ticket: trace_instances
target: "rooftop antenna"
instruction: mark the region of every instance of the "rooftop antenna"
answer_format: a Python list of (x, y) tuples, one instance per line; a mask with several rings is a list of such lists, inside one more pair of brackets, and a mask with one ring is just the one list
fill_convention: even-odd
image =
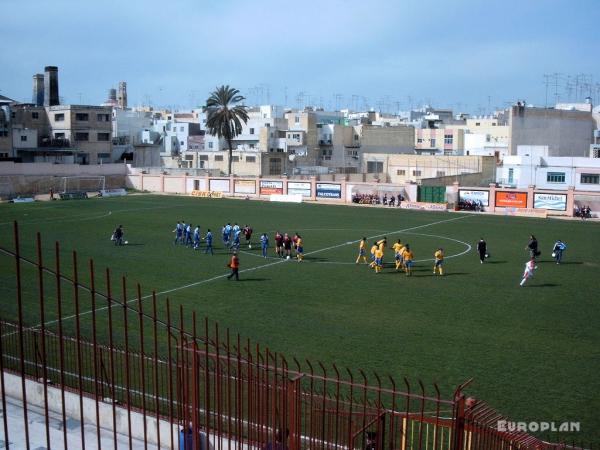
[(549, 107), (548, 106), (548, 92), (550, 75), (548, 74), (544, 74), (543, 77), (544, 77), (545, 91), (545, 108)]
[(284, 86), (284, 107), (287, 107), (288, 101), (288, 87), (286, 86)]

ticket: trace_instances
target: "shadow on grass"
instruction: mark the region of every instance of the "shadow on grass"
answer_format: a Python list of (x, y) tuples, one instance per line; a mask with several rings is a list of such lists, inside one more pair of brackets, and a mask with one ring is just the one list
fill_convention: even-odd
[(559, 284), (552, 283), (542, 283), (544, 284), (530, 285), (525, 287), (536, 288), (555, 287), (560, 286)]
[(496, 260), (492, 261), (485, 261), (484, 264), (504, 264), (508, 262), (503, 260), (499, 261)]
[(254, 282), (267, 281), (270, 279), (266, 278), (241, 278), (237, 281), (244, 282)]

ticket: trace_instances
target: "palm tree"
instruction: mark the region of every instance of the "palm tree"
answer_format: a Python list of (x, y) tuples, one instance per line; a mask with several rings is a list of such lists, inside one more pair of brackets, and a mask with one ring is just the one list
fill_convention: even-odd
[(242, 122), (247, 123), (249, 117), (245, 105), (235, 105), (246, 98), (239, 94), (239, 90), (226, 85), (222, 85), (214, 90), (211, 94), (206, 103), (207, 119), (206, 127), (211, 135), (226, 139), (229, 151), (228, 174), (231, 175), (232, 171), (232, 139), (242, 133)]

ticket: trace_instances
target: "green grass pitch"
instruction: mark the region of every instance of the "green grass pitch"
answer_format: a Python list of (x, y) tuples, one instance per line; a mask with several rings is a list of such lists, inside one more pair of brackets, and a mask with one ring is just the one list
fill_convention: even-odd
[[(89, 283), (85, 268), (92, 257), (99, 271), (111, 267), (117, 289), (120, 275), (127, 275), (132, 299), (136, 282), (142, 284), (144, 296), (156, 289), (161, 309), (166, 298), (200, 315), (283, 354), (388, 375), (439, 384), (446, 398), (459, 383), (474, 377), (467, 394), (483, 399), (513, 420), (581, 421), (581, 432), (571, 438), (600, 441), (600, 303), (598, 299), (600, 225), (588, 222), (468, 214), (416, 212), (396, 209), (277, 203), (222, 199), (137, 195), (128, 197), (40, 203), (0, 205), (0, 246), (12, 248), (12, 220), (19, 220), (23, 255), (35, 260), (35, 232), (42, 232), (45, 264), (53, 265), (54, 240), (61, 242), (61, 260), (65, 273), (72, 271), (71, 250), (78, 250), (82, 283)], [(389, 248), (398, 239), (410, 243), (417, 260), (412, 278), (387, 267), (378, 275), (364, 265), (355, 265), (359, 238), (368, 236), (368, 248), (376, 237), (387, 236)], [(221, 244), (220, 231), (225, 222), (251, 225), (254, 230), (252, 250), (242, 247), (240, 282), (226, 280), (228, 255)], [(214, 235), (215, 256), (173, 245), (173, 229), (178, 219), (201, 225), (202, 235), (211, 227)], [(0, 253), (0, 317), (10, 319), (16, 318), (14, 259)], [(304, 263), (275, 259), (273, 250), (275, 230), (303, 235), (306, 257)], [(39, 323), (36, 272), (24, 263), (26, 322), (31, 325)], [(528, 254), (524, 248), (531, 233), (537, 235), (542, 253), (535, 276), (524, 288), (518, 286)], [(442, 246), (447, 256), (444, 276), (433, 276), (433, 252)], [(559, 238), (568, 244), (563, 264), (557, 266), (550, 256), (552, 243)], [(129, 245), (116, 248), (108, 238), (117, 224), (123, 224)], [(492, 257), (481, 265), (474, 246), (480, 237), (485, 237)], [(270, 235), (270, 259), (260, 257), (259, 236), (264, 231)], [(47, 320), (55, 319), (53, 290), (48, 289)], [(82, 311), (90, 311), (89, 296), (82, 295)], [(82, 318), (85, 332), (89, 332), (89, 314)], [(392, 262), (394, 252), (387, 248), (385, 261)], [(105, 320), (106, 311), (99, 311), (98, 320)], [(64, 308), (72, 312), (70, 301)]]

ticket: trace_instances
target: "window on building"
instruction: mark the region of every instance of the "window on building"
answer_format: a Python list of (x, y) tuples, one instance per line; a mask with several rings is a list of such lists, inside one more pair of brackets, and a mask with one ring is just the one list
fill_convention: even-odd
[(99, 161), (110, 161), (110, 153), (98, 153), (97, 157)]
[(75, 140), (78, 141), (89, 141), (89, 133), (85, 132), (76, 132), (75, 135)]
[(215, 155), (214, 160), (217, 161), (223, 161), (223, 155)]
[(183, 132), (184, 130), (184, 126), (181, 126), (180, 128), (180, 132)]
[(277, 158), (269, 158), (269, 175), (280, 175), (282, 172), (282, 163), (281, 159)]
[(447, 144), (453, 144), (453, 135), (445, 135), (444, 138), (444, 143)]
[(254, 133), (254, 128), (250, 128), (249, 130), (249, 134), (253, 135)]
[(188, 161), (192, 161), (193, 159), (193, 155), (185, 155), (185, 160)]
[(208, 161), (208, 155), (199, 155), (199, 160), (202, 161)]
[(8, 158), (8, 153), (4, 152), (0, 153), (0, 158)]
[(13, 110), (13, 112), (11, 112), (11, 118), (14, 118), (12, 119), (16, 118), (16, 114)]
[(89, 119), (89, 114), (85, 113), (76, 113), (75, 117), (77, 121), (88, 121)]
[(57, 113), (59, 114), (54, 114), (54, 120), (57, 122), (62, 121), (66, 120), (65, 119), (64, 113)]
[(299, 123), (300, 122), (300, 118), (299, 116), (295, 116), (295, 123)]
[(108, 114), (97, 114), (97, 121), (100, 122), (109, 122), (110, 120), (110, 115)]
[(445, 171), (436, 171), (436, 177), (445, 177), (446, 175)]
[(100, 133), (100, 131), (97, 135), (97, 140), (102, 142), (109, 141), (110, 137), (110, 133)]
[(65, 137), (65, 133), (63, 132), (58, 132), (54, 134), (55, 139), (64, 139)]
[(270, 123), (266, 123), (265, 122), (264, 127), (270, 127)]
[(397, 170), (397, 175), (400, 176), (405, 176), (406, 174), (406, 170), (402, 169), (398, 169), (400, 170)]
[(211, 149), (213, 149), (213, 142), (209, 142), (208, 144), (208, 148)]
[(565, 183), (565, 173), (563, 172), (548, 172), (547, 175), (547, 182), (550, 183)]
[(432, 148), (436, 146), (436, 140), (437, 139), (433, 138), (431, 139), (430, 140), (430, 145)]
[(20, 138), (21, 142), (26, 142), (27, 140), (27, 136), (25, 135), (21, 135)]
[(416, 177), (420, 177), (422, 173), (422, 171), (420, 170), (413, 170), (412, 173), (412, 175)]
[(249, 163), (255, 163), (256, 161), (256, 157), (254, 156), (246, 156), (246, 162)]
[(367, 161), (367, 173), (382, 173), (383, 171), (383, 162), (381, 161)]
[(232, 159), (233, 162), (239, 162), (240, 158), (239, 156), (233, 156)]
[(421, 138), (417, 138), (417, 143), (419, 143), (419, 144), (423, 142), (423, 139)]
[(183, 146), (185, 145), (185, 142), (184, 141), (180, 141), (180, 145)]
[(480, 126), (480, 122), (476, 122), (475, 125), (476, 126)]
[(32, 112), (32, 119), (39, 119), (39, 113), (37, 112)]
[(581, 176), (581, 184), (600, 184), (600, 175), (598, 174), (588, 174), (582, 173)]
[(0, 130), (0, 137), (7, 137), (8, 135), (8, 131), (6, 130)]

